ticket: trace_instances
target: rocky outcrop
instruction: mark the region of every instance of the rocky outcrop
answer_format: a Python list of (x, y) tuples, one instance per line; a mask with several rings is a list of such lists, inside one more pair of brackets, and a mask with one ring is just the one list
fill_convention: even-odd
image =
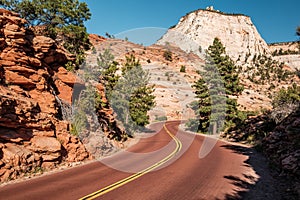
[(103, 37), (96, 34), (89, 34), (89, 41), (95, 46), (100, 44), (105, 41), (106, 41), (106, 38)]
[[(205, 53), (209, 46), (213, 44), (214, 38), (219, 38), (226, 49), (226, 52), (238, 67), (239, 78), (241, 83), (245, 89), (243, 93), (237, 97), (240, 110), (255, 111), (260, 111), (264, 109), (271, 110), (271, 98), (277, 90), (288, 85), (293, 81), (299, 82), (298, 78), (291, 75), (294, 70), (290, 61), (297, 65), (296, 61), (289, 59), (286, 63), (282, 65), (275, 60), (272, 56), (269, 47), (260, 35), (249, 17), (241, 14), (228, 14), (208, 8), (207, 10), (199, 10), (192, 12), (181, 18), (177, 25), (169, 29), (165, 35), (156, 44), (168, 46), (175, 45), (188, 52), (195, 52), (202, 58), (206, 58)], [(283, 60), (281, 58), (276, 60)]]
[[(97, 107), (95, 114), (97, 123), (93, 121), (89, 124), (89, 130), (76, 136), (70, 134), (73, 127), (70, 123), (73, 116), (72, 104), (77, 93), (76, 87), (84, 88), (85, 84), (80, 77), (80, 71), (76, 74), (66, 70), (64, 66), (75, 59), (74, 55), (68, 53), (62, 46), (52, 39), (42, 35), (44, 27), (30, 28), (23, 27), (26, 21), (17, 14), (0, 8), (0, 126), (0, 182), (13, 179), (42, 170), (51, 169), (62, 163), (78, 162), (103, 156), (115, 151), (118, 147), (122, 147), (122, 142), (127, 139), (126, 133), (119, 127), (115, 120), (113, 111), (107, 102), (105, 95), (105, 89), (101, 83), (94, 82), (103, 105)], [(94, 42), (99, 42), (104, 38), (93, 36)], [(94, 124), (99, 125), (94, 129)]]
[[(288, 175), (299, 180), (300, 176), (300, 152), (299, 148), (300, 136), (300, 106), (295, 104), (296, 105), (285, 106), (261, 115), (249, 117), (245, 122), (237, 127), (235, 127), (225, 133), (221, 133), (221, 137), (225, 138), (230, 141), (239, 142), (258, 145), (256, 147), (263, 151), (263, 152), (270, 161), (273, 167), (274, 165), (282, 175)], [(282, 118), (279, 121), (276, 115), (278, 115)]]
[(291, 175), (299, 180), (300, 176), (300, 151), (299, 147), (300, 143), (300, 108), (299, 108), (287, 117), (278, 125), (276, 127), (263, 141), (263, 148), (265, 153), (270, 160), (275, 164), (280, 167), (283, 172)]
[(228, 54), (234, 61), (238, 61), (238, 64), (245, 64), (247, 59), (249, 62), (255, 54), (269, 54), (270, 52), (267, 44), (261, 37), (251, 20), (250, 17), (239, 14), (227, 14), (211, 10), (198, 10), (188, 14), (180, 19), (179, 23), (175, 26), (169, 29), (167, 32), (157, 43), (163, 45), (170, 43), (174, 44), (188, 52), (199, 52), (204, 53), (207, 48), (212, 44), (215, 37), (219, 38), (225, 47)]
[(29, 30), (24, 27), (26, 21), (17, 14), (0, 8), (0, 122), (0, 182), (12, 179), (35, 172), (39, 169), (50, 169), (64, 161), (73, 162), (92, 158), (78, 138), (69, 134), (69, 123), (63, 120), (61, 108), (58, 102), (63, 100), (67, 102), (71, 101), (72, 88), (76, 77), (62, 67), (68, 62), (74, 59), (73, 55), (68, 54), (66, 50), (50, 38), (42, 36), (36, 36)]

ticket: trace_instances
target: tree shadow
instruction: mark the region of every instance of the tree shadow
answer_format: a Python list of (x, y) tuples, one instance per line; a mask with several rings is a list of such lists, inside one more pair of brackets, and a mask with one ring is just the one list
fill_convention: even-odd
[(148, 134), (151, 134), (152, 132), (152, 134), (156, 132), (155, 130), (147, 127), (143, 127), (138, 131), (140, 132)]
[(298, 199), (298, 195), (288, 189), (288, 185), (289, 187), (288, 181), (283, 177), (279, 176), (279, 172), (274, 170), (270, 170), (267, 159), (259, 152), (257, 152), (254, 148), (250, 148), (237, 145), (227, 144), (229, 145), (223, 145), (220, 147), (230, 150), (234, 153), (244, 155), (249, 157), (244, 162), (243, 166), (253, 169), (258, 177), (258, 178), (248, 174), (242, 174), (242, 176), (236, 176), (236, 174), (229, 174), (224, 176), (224, 178), (230, 181), (232, 185), (236, 186), (237, 190), (236, 188), (231, 194), (226, 194), (225, 197), (226, 200), (252, 199), (277, 200), (284, 200), (282, 199), (291, 200)]
[(268, 111), (261, 115), (248, 117), (245, 121), (239, 122), (238, 126), (233, 127), (229, 129), (226, 133), (223, 133), (222, 137), (226, 138), (231, 141), (235, 142), (250, 143), (260, 143), (266, 135), (266, 133), (268, 133), (272, 131), (276, 126), (276, 124), (274, 120), (269, 117), (270, 116), (270, 112)]

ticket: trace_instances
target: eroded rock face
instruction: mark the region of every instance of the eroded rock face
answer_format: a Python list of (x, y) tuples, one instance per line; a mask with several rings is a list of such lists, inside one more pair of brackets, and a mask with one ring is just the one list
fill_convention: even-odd
[[(73, 86), (78, 84), (84, 87), (84, 83), (74, 73), (67, 71), (64, 67), (66, 63), (75, 59), (73, 55), (68, 53), (62, 46), (52, 39), (44, 36), (34, 28), (24, 29), (25, 20), (20, 18), (18, 14), (0, 8), (0, 159), (0, 181), (4, 181), (18, 178), (24, 175), (34, 173), (43, 169), (51, 169), (63, 162), (79, 162), (95, 157), (88, 152), (98, 149), (95, 155), (104, 155), (120, 144), (111, 140), (125, 141), (126, 133), (117, 126), (112, 109), (108, 104), (104, 107), (100, 107), (96, 112), (100, 126), (97, 130), (85, 133), (86, 135), (75, 136), (70, 134), (70, 122), (65, 120), (70, 120), (72, 112), (71, 108), (73, 91)], [(96, 87), (103, 102), (107, 102), (104, 86), (99, 83)]]
[(46, 169), (52, 168), (64, 160), (69, 162), (82, 161), (92, 157), (78, 138), (69, 134), (69, 123), (62, 120), (57, 97), (71, 103), (72, 89), (76, 79), (73, 74), (64, 70), (63, 66), (69, 61), (73, 60), (74, 56), (69, 54), (65, 49), (50, 38), (42, 36), (36, 36), (30, 31), (24, 28), (25, 20), (20, 18), (17, 14), (0, 8), (0, 155), (1, 159), (0, 166), (0, 178), (1, 182), (6, 180), (15, 179), (27, 173), (31, 173), (36, 171), (42, 167)]
[(212, 44), (215, 37), (219, 38), (225, 47), (228, 54), (234, 61), (238, 61), (238, 64), (245, 64), (245, 60), (251, 60), (255, 54), (269, 54), (269, 48), (265, 41), (263, 40), (249, 17), (244, 15), (235, 15), (225, 14), (217, 11), (205, 10), (198, 10), (188, 14), (180, 19), (179, 23), (173, 28), (169, 29), (165, 35), (157, 43), (163, 45), (166, 43), (172, 43), (186, 51), (199, 52), (200, 50), (203, 54), (207, 48)]

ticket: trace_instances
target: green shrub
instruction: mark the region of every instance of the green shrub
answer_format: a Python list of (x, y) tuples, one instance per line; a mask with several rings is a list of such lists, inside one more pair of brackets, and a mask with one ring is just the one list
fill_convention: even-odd
[(183, 64), (180, 69), (180, 72), (185, 73), (186, 72), (186, 68)]
[(165, 59), (166, 60), (172, 62), (173, 58), (172, 57), (172, 52), (170, 50), (166, 50), (168, 51), (165, 51), (163, 55)]
[(274, 108), (280, 106), (284, 106), (288, 104), (298, 104), (300, 101), (300, 86), (296, 86), (298, 85), (294, 83), (294, 84), (286, 89), (280, 89), (278, 93), (277, 93), (272, 101), (272, 104)]

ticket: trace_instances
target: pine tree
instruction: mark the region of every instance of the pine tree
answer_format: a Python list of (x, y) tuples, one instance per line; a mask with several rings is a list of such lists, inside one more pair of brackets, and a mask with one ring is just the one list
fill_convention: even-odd
[[(239, 95), (243, 89), (243, 87), (239, 85), (239, 80), (237, 72), (237, 68), (233, 62), (226, 53), (225, 48), (217, 37), (215, 38), (212, 45), (207, 49), (206, 63), (202, 76), (193, 86), (195, 90), (196, 97), (198, 100), (198, 107), (196, 110), (198, 125), (197, 131), (206, 132), (219, 132), (223, 126), (222, 119), (225, 119), (225, 124), (227, 127), (236, 122), (239, 117), (239, 112), (237, 108), (237, 100), (230, 97)], [(190, 122), (190, 124), (195, 124), (194, 122)]]
[(125, 129), (128, 134), (133, 135), (134, 131), (135, 131), (148, 124), (149, 124), (149, 117), (146, 113), (155, 106), (155, 97), (152, 93), (154, 92), (154, 86), (149, 84), (149, 73), (143, 70), (141, 65), (137, 59), (132, 55), (126, 58), (126, 63), (122, 69), (122, 76), (119, 80), (113, 91), (111, 96), (110, 101), (114, 110), (117, 114), (117, 119), (122, 122)]
[(211, 100), (208, 87), (203, 78), (200, 78), (193, 86), (196, 91), (195, 90), (196, 98), (199, 100), (191, 103), (193, 111), (194, 109), (198, 118), (199, 119), (194, 120), (190, 120), (187, 125), (189, 127), (194, 131), (198, 131), (207, 132), (207, 129), (209, 125), (209, 117), (211, 114)]

